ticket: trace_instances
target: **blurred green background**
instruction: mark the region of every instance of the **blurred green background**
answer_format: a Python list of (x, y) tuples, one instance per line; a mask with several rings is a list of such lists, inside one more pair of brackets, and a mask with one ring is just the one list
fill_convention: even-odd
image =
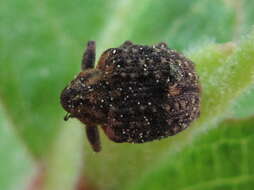
[[(39, 0), (2, 0), (0, 4), (0, 190), (119, 190), (167, 189), (188, 190), (254, 190), (254, 84), (254, 34), (253, 29), (254, 19), (254, 0), (136, 0)], [(164, 140), (135, 145), (131, 144), (116, 144), (109, 141), (101, 132), (103, 149), (99, 154), (93, 153), (86, 140), (82, 125), (74, 120), (63, 122), (64, 112), (59, 103), (59, 94), (64, 87), (80, 70), (80, 61), (87, 40), (97, 40), (97, 58), (105, 49), (118, 46), (125, 40), (130, 40), (136, 43), (152, 45), (162, 41), (168, 43), (170, 47), (183, 52), (194, 61), (201, 80), (203, 91), (201, 117), (187, 130), (176, 136)]]

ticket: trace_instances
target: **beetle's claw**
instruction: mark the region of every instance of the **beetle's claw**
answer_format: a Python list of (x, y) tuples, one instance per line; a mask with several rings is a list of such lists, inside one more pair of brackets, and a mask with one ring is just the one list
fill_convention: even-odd
[(74, 117), (69, 113), (67, 113), (64, 117), (64, 121), (68, 121), (70, 119), (68, 118)]

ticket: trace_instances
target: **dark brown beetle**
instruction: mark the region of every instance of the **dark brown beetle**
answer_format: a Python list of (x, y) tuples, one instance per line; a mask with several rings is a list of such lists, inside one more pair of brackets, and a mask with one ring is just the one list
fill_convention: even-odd
[(98, 65), (94, 68), (95, 60), (95, 41), (89, 41), (83, 57), (81, 68), (82, 70), (79, 74), (61, 93), (61, 103), (63, 107), (68, 113), (65, 118), (75, 117), (86, 125), (86, 131), (88, 139), (95, 152), (99, 152), (101, 148), (97, 125), (101, 126), (105, 133), (112, 141), (116, 142), (141, 143), (171, 136), (187, 128), (193, 120), (199, 116), (200, 104), (200, 87), (198, 77), (195, 72), (193, 63), (181, 54), (169, 48), (164, 42), (154, 46), (135, 45), (129, 41), (127, 41), (119, 47), (106, 50), (99, 59)]

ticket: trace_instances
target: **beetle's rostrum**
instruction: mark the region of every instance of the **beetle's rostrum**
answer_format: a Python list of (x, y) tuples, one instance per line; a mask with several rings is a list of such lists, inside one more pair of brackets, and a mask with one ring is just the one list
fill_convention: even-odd
[(127, 41), (117, 48), (111, 48), (107, 50), (102, 54), (96, 67), (94, 69), (95, 61), (95, 41), (89, 41), (82, 62), (81, 71), (78, 75), (61, 93), (61, 103), (63, 107), (68, 113), (65, 118), (66, 121), (71, 117), (77, 118), (86, 125), (86, 130), (88, 139), (93, 148), (96, 152), (100, 151), (100, 141), (97, 126), (101, 126), (107, 136), (114, 142), (142, 143), (174, 135), (188, 127), (192, 121), (198, 117), (200, 112), (200, 86), (198, 77), (195, 71), (194, 64), (180, 53), (167, 47), (166, 43), (160, 43), (153, 46), (137, 45)]

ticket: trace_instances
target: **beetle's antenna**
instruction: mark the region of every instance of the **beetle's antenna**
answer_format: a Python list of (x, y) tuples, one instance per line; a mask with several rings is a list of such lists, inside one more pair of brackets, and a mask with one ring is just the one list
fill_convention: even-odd
[(64, 121), (68, 121), (70, 117), (71, 119), (72, 115), (69, 113), (67, 113), (64, 117)]
[(92, 147), (95, 152), (100, 152), (101, 148), (99, 133), (97, 126), (93, 126), (87, 125), (86, 128), (86, 132), (88, 140)]
[(89, 68), (94, 68), (95, 63), (96, 49), (96, 45), (95, 41), (88, 41), (86, 49), (83, 55), (81, 66), (81, 69), (84, 70), (88, 69)]

